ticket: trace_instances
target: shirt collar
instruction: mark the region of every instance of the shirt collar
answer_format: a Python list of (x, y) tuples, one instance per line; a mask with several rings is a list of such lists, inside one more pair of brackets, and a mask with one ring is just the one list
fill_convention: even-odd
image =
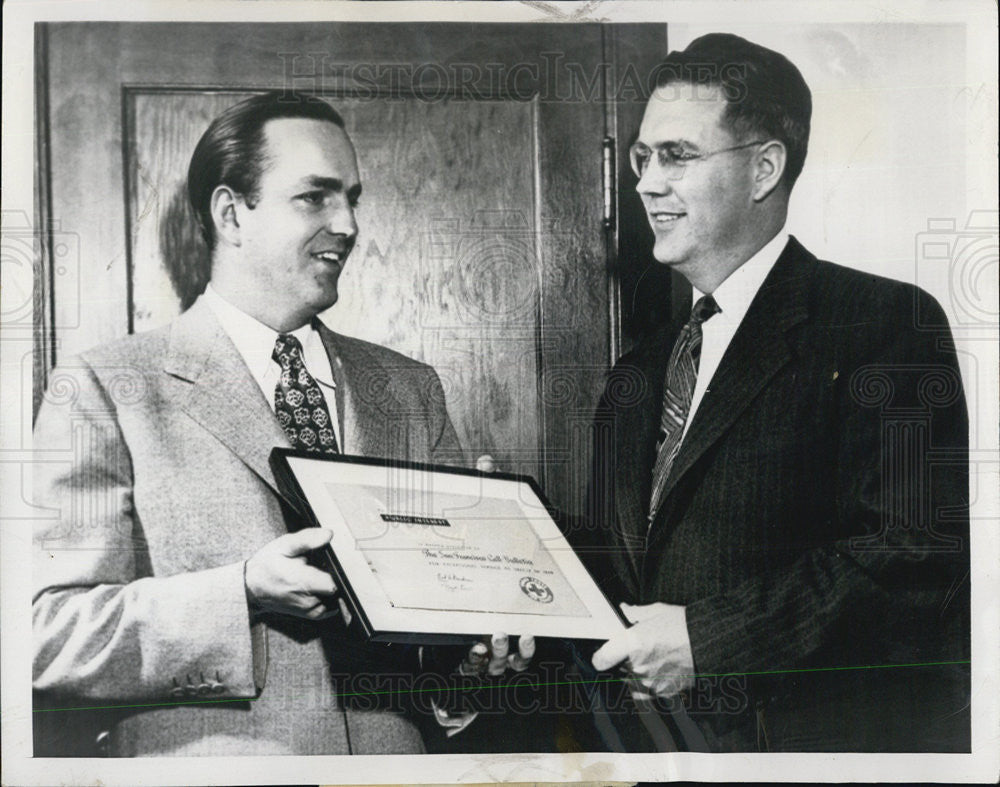
[[(712, 294), (720, 309), (720, 315), (723, 321), (738, 325), (744, 317), (757, 293), (789, 240), (789, 234), (782, 230), (720, 284)], [(705, 294), (696, 288), (692, 288), (692, 305)]]
[[(255, 377), (260, 379), (274, 362), (272, 356), (275, 343), (279, 333), (227, 301), (209, 283), (203, 297)], [(298, 339), (303, 348), (303, 360), (310, 374), (316, 379), (329, 386), (334, 386), (329, 363), (314, 362), (313, 359), (326, 358), (326, 351), (318, 331), (312, 321), (289, 333)]]

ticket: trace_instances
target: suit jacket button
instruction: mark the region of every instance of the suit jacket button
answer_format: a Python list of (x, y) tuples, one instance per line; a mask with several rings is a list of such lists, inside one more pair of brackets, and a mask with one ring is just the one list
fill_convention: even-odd
[(211, 691), (216, 694), (220, 694), (225, 691), (225, 687), (223, 683), (213, 681), (209, 685)]
[(185, 694), (189, 696), (195, 696), (198, 692), (197, 687), (193, 684), (188, 684), (185, 688)]
[(180, 686), (176, 686), (170, 690), (170, 694), (174, 697), (183, 697), (185, 693), (184, 688)]
[(202, 683), (197, 686), (197, 691), (198, 695), (206, 695), (210, 692), (211, 686), (207, 683)]
[(110, 734), (108, 730), (103, 730), (95, 737), (95, 744), (97, 755), (103, 757), (109, 756), (110, 752)]

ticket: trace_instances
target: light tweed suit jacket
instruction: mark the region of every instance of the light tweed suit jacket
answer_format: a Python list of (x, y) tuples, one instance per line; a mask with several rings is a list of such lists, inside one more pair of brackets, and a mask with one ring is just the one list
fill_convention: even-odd
[[(279, 495), (267, 460), (272, 447), (289, 445), (250, 372), (206, 304), (198, 302), (166, 328), (116, 341), (63, 363), (54, 372), (35, 427), (35, 498), (53, 513), (36, 528), (33, 572), (34, 682), (36, 701), (49, 707), (86, 706), (104, 711), (55, 711), (36, 715), (95, 749), (68, 744), (66, 753), (119, 755), (404, 753), (423, 751), (417, 728), (398, 707), (384, 711), (372, 702), (344, 703), (337, 696), (357, 694), (359, 673), (406, 672), (406, 658), (391, 646), (365, 647), (335, 619), (317, 623), (274, 614), (252, 624), (245, 599), (242, 561), (286, 530), (291, 510)], [(442, 387), (435, 370), (392, 351), (322, 329), (337, 384), (337, 407), (347, 447), (352, 453), (448, 464), (463, 464), (462, 450), (446, 411)]]

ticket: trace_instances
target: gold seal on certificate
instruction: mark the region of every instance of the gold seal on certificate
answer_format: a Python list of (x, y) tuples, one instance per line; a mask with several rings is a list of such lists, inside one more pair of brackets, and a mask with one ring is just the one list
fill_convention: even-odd
[(498, 631), (584, 639), (606, 639), (626, 626), (584, 567), (549, 514), (540, 491), (530, 477), (339, 455), (323, 457), (277, 448), (270, 458), (281, 488), (310, 523), (334, 532), (325, 559), (368, 637), (374, 640), (433, 643)]

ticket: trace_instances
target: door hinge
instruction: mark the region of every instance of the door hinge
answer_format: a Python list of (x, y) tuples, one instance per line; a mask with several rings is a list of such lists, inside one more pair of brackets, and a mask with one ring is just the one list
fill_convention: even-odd
[(607, 136), (603, 138), (602, 147), (603, 154), (602, 159), (603, 209), (603, 225), (606, 231), (613, 231), (616, 227), (616, 187), (615, 150), (616, 142), (613, 137)]

